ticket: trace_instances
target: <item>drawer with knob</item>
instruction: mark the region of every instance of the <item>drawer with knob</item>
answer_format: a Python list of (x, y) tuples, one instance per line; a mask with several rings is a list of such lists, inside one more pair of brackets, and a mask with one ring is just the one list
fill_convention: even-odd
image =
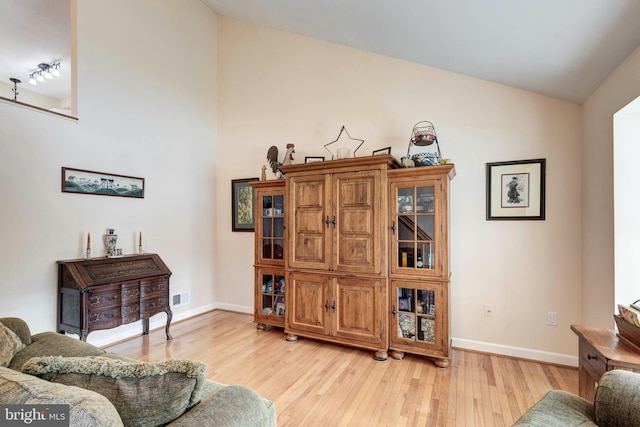
[(607, 364), (606, 359), (594, 346), (583, 340), (581, 340), (580, 345), (581, 364), (585, 370), (587, 370), (592, 377), (599, 378), (607, 371)]
[(101, 289), (101, 292), (92, 292), (88, 298), (89, 306), (89, 311), (92, 312), (100, 311), (104, 308), (109, 306), (116, 305), (120, 306), (121, 302), (121, 296), (120, 287), (116, 286), (105, 289)]

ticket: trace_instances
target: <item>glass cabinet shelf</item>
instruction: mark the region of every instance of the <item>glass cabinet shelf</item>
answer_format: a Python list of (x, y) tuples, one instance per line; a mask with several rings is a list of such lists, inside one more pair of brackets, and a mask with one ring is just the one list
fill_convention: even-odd
[(436, 342), (436, 309), (435, 294), (434, 290), (407, 288), (397, 288), (397, 300), (395, 305), (397, 312), (397, 334), (398, 338), (407, 340), (423, 342), (432, 344)]
[(260, 314), (264, 315), (273, 316), (284, 317), (285, 313), (285, 276), (266, 272), (260, 273), (262, 286), (261, 289), (261, 299)]
[(435, 185), (412, 186), (396, 186), (394, 191), (395, 203), (393, 207), (394, 240), (395, 252), (393, 270), (403, 269), (426, 270), (434, 270), (437, 263), (437, 254), (435, 194)]
[(254, 192), (254, 253), (255, 257), (254, 294), (254, 320), (257, 324), (257, 330), (265, 330), (267, 326), (284, 327), (286, 293), (285, 255), (285, 208), (285, 180), (263, 180), (251, 182)]
[(258, 202), (262, 208), (261, 226), (261, 237), (262, 245), (261, 258), (271, 260), (284, 260), (284, 232), (285, 228), (284, 215), (284, 195), (263, 195)]

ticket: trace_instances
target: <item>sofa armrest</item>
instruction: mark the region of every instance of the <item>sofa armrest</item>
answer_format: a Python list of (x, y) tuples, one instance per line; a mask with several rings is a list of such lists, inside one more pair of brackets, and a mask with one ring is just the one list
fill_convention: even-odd
[(559, 390), (550, 390), (515, 423), (512, 427), (571, 427), (576, 426), (585, 427), (589, 426), (598, 427), (592, 422), (593, 412), (593, 405), (589, 402), (577, 396), (567, 392)]
[(9, 329), (13, 331), (20, 339), (24, 345), (30, 345), (32, 341), (30, 329), (25, 321), (19, 318), (11, 317), (6, 317), (4, 318), (0, 318), (0, 322)]
[(202, 400), (195, 406), (166, 426), (175, 427), (201, 425), (215, 425), (219, 427), (276, 427), (276, 419), (274, 402), (264, 399), (251, 389), (240, 385), (231, 385), (220, 389)]
[(640, 425), (640, 374), (628, 371), (620, 370), (614, 370), (604, 373), (597, 385), (594, 401), (594, 405), (595, 421), (598, 426), (623, 426)]

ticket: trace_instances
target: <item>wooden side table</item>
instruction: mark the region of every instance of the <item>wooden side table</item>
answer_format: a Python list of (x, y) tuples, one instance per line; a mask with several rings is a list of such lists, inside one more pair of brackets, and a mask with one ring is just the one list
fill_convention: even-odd
[(579, 395), (590, 401), (594, 401), (595, 384), (606, 371), (617, 369), (625, 369), (640, 372), (640, 353), (637, 349), (621, 340), (614, 331), (600, 328), (594, 328), (577, 325), (572, 325), (571, 329), (579, 338)]

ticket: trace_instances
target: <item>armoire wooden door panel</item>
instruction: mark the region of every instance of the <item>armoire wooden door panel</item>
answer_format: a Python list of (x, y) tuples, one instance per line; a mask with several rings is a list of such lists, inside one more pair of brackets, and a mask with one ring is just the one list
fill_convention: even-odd
[(448, 318), (445, 314), (448, 309), (445, 299), (446, 284), (438, 283), (430, 283), (426, 281), (413, 281), (393, 280), (391, 284), (392, 301), (390, 301), (392, 312), (390, 328), (390, 339), (391, 347), (397, 350), (416, 352), (420, 354), (435, 354), (439, 355), (448, 350), (443, 332), (448, 336)]
[(379, 316), (383, 311), (382, 280), (363, 279), (335, 278), (333, 282), (333, 293), (332, 308), (335, 313), (332, 320), (332, 332), (334, 336), (360, 342), (375, 343), (381, 343), (382, 337), (383, 319)]
[(443, 198), (442, 183), (441, 179), (423, 178), (414, 178), (392, 182), (390, 186), (390, 212), (392, 223), (390, 266), (392, 274), (408, 274), (429, 277), (440, 277), (447, 272), (448, 262), (445, 231), (443, 224)]
[(448, 367), (450, 363), (451, 341), (450, 335), (449, 260), (449, 184), (455, 175), (454, 164), (446, 164), (417, 168), (406, 168), (389, 171), (389, 215), (391, 231), (389, 245), (390, 260), (389, 327), (389, 349), (391, 358), (402, 359), (405, 352), (434, 358), (435, 366)]
[(333, 234), (333, 270), (360, 273), (368, 273), (379, 274), (381, 267), (380, 257), (381, 243), (381, 223), (380, 219), (381, 201), (381, 174), (379, 170), (333, 174), (333, 194), (335, 209), (334, 215), (336, 222)]
[(324, 335), (329, 335), (330, 331), (329, 312), (330, 299), (328, 281), (326, 277), (313, 274), (301, 273), (291, 273), (289, 279), (288, 301), (289, 301), (291, 313), (287, 316), (288, 322), (288, 330), (295, 332), (309, 332)]
[(255, 230), (254, 234), (255, 246), (254, 271), (254, 320), (257, 324), (257, 330), (263, 330), (269, 325), (280, 327), (284, 327), (287, 303), (285, 294), (289, 287), (286, 283), (285, 262), (289, 246), (286, 235), (287, 208), (286, 203), (286, 182), (282, 180), (264, 180), (262, 181), (251, 181), (250, 185), (254, 190), (254, 216)]
[(289, 181), (289, 211), (291, 220), (289, 230), (290, 246), (292, 253), (289, 259), (289, 267), (296, 268), (329, 269), (330, 263), (330, 229), (329, 214), (331, 210), (330, 201), (330, 176), (325, 174), (308, 176), (292, 177)]

